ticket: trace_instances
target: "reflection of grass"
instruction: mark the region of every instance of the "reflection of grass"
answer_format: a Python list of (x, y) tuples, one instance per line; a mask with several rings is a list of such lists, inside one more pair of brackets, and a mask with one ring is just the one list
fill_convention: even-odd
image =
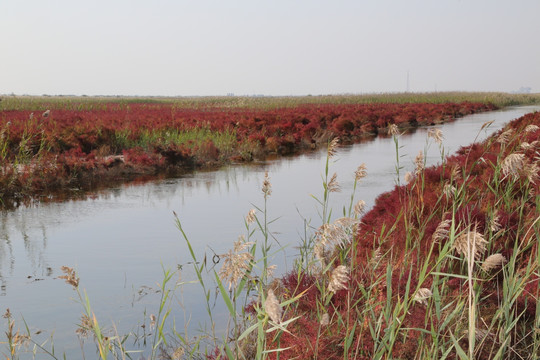
[[(321, 216), (319, 228), (307, 229), (303, 245), (293, 270), (279, 278), (271, 276), (273, 255), (283, 250), (273, 241), (271, 217), (267, 213), (267, 202), (271, 200), (270, 176), (265, 176), (262, 188), (265, 204), (249, 212), (245, 222), (245, 231), (228, 253), (219, 256), (216, 270), (207, 255), (195, 253), (178, 217), (175, 222), (186, 244), (196, 277), (194, 286), (200, 286), (210, 325), (208, 331), (195, 337), (176, 329), (171, 317), (177, 287), (188, 285), (180, 283), (172, 286), (173, 272), (165, 271), (161, 291), (161, 301), (155, 305), (154, 332), (149, 337), (149, 358), (271, 359), (536, 359), (540, 356), (539, 247), (540, 229), (540, 172), (539, 163), (540, 112), (524, 116), (484, 142), (461, 149), (456, 155), (444, 158), (443, 165), (425, 169), (423, 159), (417, 158), (415, 174), (408, 174), (406, 183), (379, 197), (373, 209), (364, 215), (362, 201), (356, 201), (354, 193), (338, 219), (328, 205), (333, 193), (340, 189), (336, 176), (332, 175), (330, 158), (340, 155), (336, 141), (329, 142), (328, 156), (323, 175), (323, 196), (316, 199)], [(78, 292), (78, 280), (72, 269), (66, 268), (65, 280), (77, 289), (84, 311), (81, 323), (91, 334), (100, 357), (124, 358), (135, 355), (129, 349), (133, 335), (105, 334), (91, 310), (87, 297)], [(227, 331), (222, 335), (215, 334), (216, 301), (224, 305), (228, 315)], [(17, 333), (10, 317), (10, 334), (6, 340), (13, 359), (22, 345), (13, 341)], [(355, 173), (354, 189), (361, 185), (367, 169), (361, 165)], [(399, 134), (394, 134), (395, 145), (399, 150)], [(441, 138), (431, 132), (430, 137), (436, 141)]]

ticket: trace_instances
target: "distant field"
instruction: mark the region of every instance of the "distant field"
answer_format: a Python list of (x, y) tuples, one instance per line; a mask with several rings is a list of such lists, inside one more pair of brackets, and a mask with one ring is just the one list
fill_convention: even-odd
[(360, 104), (383, 103), (433, 103), (462, 102), (466, 101), (473, 102), (491, 103), (499, 107), (518, 105), (536, 104), (540, 103), (540, 94), (517, 94), (486, 92), (438, 92), (436, 93), (392, 93), (349, 95), (287, 96), (265, 97), (222, 96), (204, 97), (131, 97), (111, 96), (103, 97), (69, 96), (1, 96), (0, 110), (45, 110), (49, 108), (63, 108), (67, 106), (75, 106), (89, 109), (107, 103), (170, 103), (177, 107), (186, 108), (213, 107), (233, 108), (241, 107), (264, 108), (294, 107), (303, 104)]

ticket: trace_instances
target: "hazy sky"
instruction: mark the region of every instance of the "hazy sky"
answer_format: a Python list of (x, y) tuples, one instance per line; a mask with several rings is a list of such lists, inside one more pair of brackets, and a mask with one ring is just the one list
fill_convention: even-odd
[(388, 92), (407, 91), (407, 71), (410, 91), (458, 90), (475, 91), (512, 91), (529, 86), (533, 92), (540, 92), (540, 0), (326, 0), (248, 0), (244, 1), (224, 0), (106, 0), (0, 0), (0, 94), (151, 95), (247, 95), (251, 94), (288, 95)]

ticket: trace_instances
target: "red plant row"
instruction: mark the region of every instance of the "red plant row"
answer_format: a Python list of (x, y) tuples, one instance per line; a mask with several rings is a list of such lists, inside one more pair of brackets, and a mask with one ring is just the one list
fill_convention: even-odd
[(195, 128), (208, 128), (214, 131), (234, 130), (239, 140), (249, 137), (265, 143), (273, 138), (279, 143), (288, 136), (295, 142), (313, 139), (316, 133), (325, 130), (343, 139), (353, 139), (370, 134), (374, 134), (392, 124), (404, 126), (424, 125), (442, 121), (472, 113), (494, 109), (495, 105), (475, 103), (447, 103), (443, 104), (369, 104), (347, 105), (309, 105), (271, 110), (253, 109), (218, 109), (214, 108), (202, 109), (180, 109), (168, 104), (135, 104), (127, 105), (105, 104), (101, 109), (85, 111), (54, 109), (46, 119), (40, 114), (34, 114), (35, 123), (28, 122), (32, 113), (28, 111), (0, 111), (0, 129), (9, 125), (9, 134), (12, 144), (20, 141), (25, 131), (30, 132), (43, 131), (48, 140), (53, 144), (53, 150), (62, 151), (78, 147), (88, 153), (103, 143), (111, 142), (110, 136), (120, 131), (129, 131), (131, 136), (135, 138), (144, 130), (157, 131), (171, 129), (189, 130)]

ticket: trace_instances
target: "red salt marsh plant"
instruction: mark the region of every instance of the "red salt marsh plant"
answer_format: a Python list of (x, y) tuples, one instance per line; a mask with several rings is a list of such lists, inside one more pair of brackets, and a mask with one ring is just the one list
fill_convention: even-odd
[[(538, 187), (540, 143), (535, 143), (540, 135), (540, 113), (533, 113), (514, 121), (484, 142), (465, 147), (436, 167), (424, 168), (418, 161), (416, 174), (409, 176), (407, 183), (379, 197), (373, 209), (362, 218), (350, 242), (345, 247), (340, 239), (335, 250), (320, 251), (315, 243), (313, 261), (323, 267), (303, 266), (282, 279), (283, 293), (294, 295), (300, 290), (310, 294), (299, 299), (291, 316), (302, 315), (281, 337), (279, 347), (286, 350), (269, 354), (269, 358), (288, 358), (371, 359), (388, 358), (411, 359), (536, 359), (540, 354), (540, 338), (538, 334), (540, 314), (539, 299), (540, 291), (538, 271), (540, 221)], [(325, 284), (332, 283), (331, 276), (345, 265), (349, 269), (342, 288), (329, 297)]]

